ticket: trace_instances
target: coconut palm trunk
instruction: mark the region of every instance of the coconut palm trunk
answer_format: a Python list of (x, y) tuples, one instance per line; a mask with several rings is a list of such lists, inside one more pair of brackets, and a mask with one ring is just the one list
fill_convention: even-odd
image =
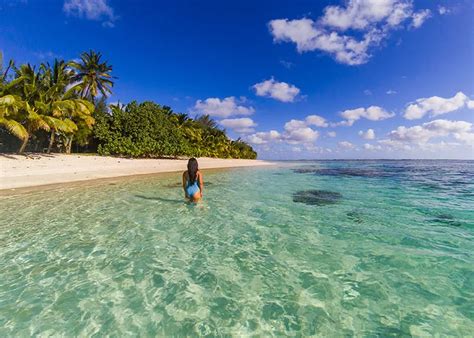
[(30, 137), (30, 133), (29, 130), (27, 134), (24, 138), (21, 145), (19, 151), (18, 149), (18, 154), (22, 154), (25, 150), (28, 144), (28, 142)]
[(47, 151), (48, 154), (51, 153), (52, 148), (54, 144), (55, 138), (55, 132), (57, 131), (53, 130), (51, 132), (50, 139)]
[(66, 146), (66, 152), (67, 154), (71, 154), (72, 147), (72, 143), (74, 135), (70, 135), (72, 136), (67, 137)]

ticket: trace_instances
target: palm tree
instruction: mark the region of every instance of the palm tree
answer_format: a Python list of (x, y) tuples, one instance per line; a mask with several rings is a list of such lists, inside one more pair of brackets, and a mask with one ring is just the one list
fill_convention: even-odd
[[(73, 86), (66, 90), (71, 83), (73, 76), (72, 71), (67, 69), (67, 64), (62, 61), (56, 61), (52, 69), (49, 64), (42, 64), (37, 72), (29, 63), (16, 70), (16, 79), (10, 84), (15, 83), (9, 90), (18, 94), (23, 100), (18, 101), (16, 114), (14, 119), (21, 124), (26, 132), (22, 134), (22, 144), (18, 153), (23, 153), (33, 132), (39, 129), (51, 132), (48, 151), (51, 151), (56, 133), (61, 132), (66, 140), (66, 151), (70, 153), (74, 132), (78, 130), (76, 122), (83, 122), (89, 129), (95, 121), (91, 115), (94, 110), (94, 106), (89, 101), (76, 98), (77, 86)], [(9, 105), (12, 110), (13, 104)], [(7, 129), (12, 130), (10, 125)], [(13, 102), (10, 97), (9, 102)], [(20, 136), (17, 132), (15, 135)]]
[(112, 93), (111, 87), (114, 85), (113, 78), (111, 74), (112, 70), (112, 66), (108, 65), (106, 61), (102, 63), (101, 59), (102, 55), (91, 50), (88, 52), (81, 53), (80, 62), (73, 61), (68, 64), (77, 72), (73, 79), (81, 83), (81, 97), (84, 99), (91, 99), (92, 101), (100, 94), (106, 97)]
[(46, 121), (46, 116), (42, 114), (38, 113), (37, 109), (29, 105), (28, 102), (22, 101), (18, 98), (11, 95), (8, 95), (1, 98), (0, 109), (4, 114), (4, 116), (15, 115), (15, 120), (3, 117), (2, 124), (14, 135), (21, 139), (22, 141), (21, 145), (18, 151), (19, 154), (23, 153), (33, 132), (40, 129), (47, 131), (49, 131), (50, 127)]
[(4, 126), (9, 132), (18, 138), (23, 141), (28, 135), (27, 131), (21, 123), (16, 120), (19, 118), (19, 111), (24, 107), (24, 103), (20, 97), (12, 95), (6, 95), (0, 98), (0, 125)]
[(201, 115), (194, 120), (204, 128), (207, 128), (212, 129), (217, 128), (217, 124), (210, 116), (206, 114), (207, 115)]
[[(78, 85), (71, 86), (74, 77), (74, 73), (63, 60), (59, 61), (55, 60), (52, 68), (49, 64), (43, 64), (39, 67), (42, 74), (44, 89), (41, 96), (41, 100), (35, 101), (35, 107), (41, 111), (46, 116), (45, 120), (50, 127), (51, 133), (47, 152), (50, 153), (55, 141), (55, 134), (60, 133), (66, 135), (68, 148), (70, 150), (70, 144), (72, 141), (72, 134), (79, 129), (72, 118), (89, 119), (92, 112), (91, 106), (83, 102), (84, 100), (75, 98), (78, 90)], [(92, 120), (88, 125), (93, 123)]]
[(95, 122), (95, 119), (91, 116), (94, 111), (95, 107), (90, 101), (81, 99), (70, 99), (62, 101), (57, 101), (52, 104), (53, 111), (53, 116), (62, 118), (66, 124), (64, 129), (62, 129), (65, 139), (66, 153), (71, 153), (72, 145), (74, 134), (78, 129), (78, 125), (85, 125), (85, 127), (90, 129)]
[[(15, 68), (15, 79), (2, 88), (2, 94), (9, 94), (2, 97), (3, 120), (2, 124), (14, 135), (22, 140), (20, 148), (18, 152), (23, 153), (33, 132), (39, 129), (49, 131), (50, 129), (48, 125), (44, 119), (44, 115), (39, 113), (33, 104), (40, 99), (41, 94), (41, 82), (42, 80), (40, 72), (36, 72), (34, 67), (29, 64), (25, 64), (19, 68)], [(13, 123), (13, 117), (16, 122), (18, 123)], [(20, 124), (22, 128), (18, 128)]]
[(13, 68), (14, 68), (14, 61), (12, 60), (10, 60), (8, 65), (6, 69), (4, 71), (3, 68), (3, 55), (1, 51), (0, 52), (0, 85), (1, 85), (5, 84), (8, 74), (9, 70)]

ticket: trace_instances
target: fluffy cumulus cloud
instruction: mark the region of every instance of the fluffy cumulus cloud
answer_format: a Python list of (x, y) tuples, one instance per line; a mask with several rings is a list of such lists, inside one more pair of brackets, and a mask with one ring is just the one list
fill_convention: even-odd
[(365, 150), (372, 151), (377, 150), (381, 150), (382, 148), (382, 146), (380, 145), (375, 145), (367, 143), (366, 142), (363, 146)]
[(323, 29), (317, 28), (316, 24), (313, 20), (304, 18), (296, 20), (280, 19), (270, 21), (270, 30), (276, 42), (291, 42), (295, 43), (299, 52), (305, 52), (319, 50), (333, 55), (338, 62), (351, 65), (359, 65), (367, 62), (370, 56), (368, 52), (369, 46), (378, 44), (382, 38), (382, 34), (377, 30), (372, 30), (366, 33), (361, 40), (335, 32), (329, 32)]
[(285, 82), (279, 82), (272, 78), (271, 79), (255, 84), (253, 87), (255, 91), (258, 96), (270, 97), (283, 102), (293, 102), (298, 94), (300, 93), (300, 89), (293, 85), (289, 84)]
[(369, 129), (365, 132), (361, 130), (358, 134), (363, 138), (367, 140), (371, 140), (375, 139), (375, 133), (373, 129)]
[(337, 133), (334, 131), (331, 131), (327, 132), (327, 134), (328, 136), (333, 138), (337, 136)]
[(83, 18), (90, 20), (103, 21), (103, 26), (108, 27), (114, 27), (115, 22), (118, 18), (115, 14), (113, 8), (108, 4), (107, 0), (65, 0), (63, 7), (64, 12), (68, 15)]
[(390, 31), (401, 26), (404, 22), (408, 22), (411, 27), (419, 28), (432, 12), (426, 9), (416, 12), (411, 0), (348, 0), (345, 6), (326, 6), (323, 15), (317, 20), (306, 18), (292, 20), (286, 19), (277, 19), (269, 22), (269, 29), (275, 42), (295, 42), (298, 52), (305, 52), (318, 50), (330, 54), (338, 61), (345, 64), (356, 65), (366, 63), (370, 57), (370, 48), (379, 44), (384, 38), (388, 36)]
[(408, 105), (403, 116), (409, 120), (419, 119), (428, 114), (432, 117), (452, 112), (460, 109), (466, 107), (470, 109), (474, 109), (474, 101), (469, 99), (464, 93), (459, 92), (450, 98), (445, 98), (434, 96), (427, 98), (420, 98), (413, 103)]
[(297, 120), (293, 119), (285, 123), (283, 132), (278, 132), (274, 130), (267, 132), (260, 132), (250, 135), (245, 139), (251, 143), (257, 145), (266, 144), (272, 142), (284, 142), (291, 145), (296, 145), (300, 144), (304, 145), (306, 149), (315, 148), (314, 143), (319, 137), (319, 132), (310, 127), (311, 125), (327, 126), (325, 119), (316, 115), (310, 115), (304, 120)]
[(283, 140), (290, 144), (307, 144), (316, 141), (319, 136), (319, 132), (309, 127), (305, 127), (289, 128), (285, 125), (285, 131), (283, 135)]
[(316, 141), (319, 136), (319, 132), (311, 128), (312, 126), (323, 127), (328, 127), (329, 125), (326, 120), (322, 117), (317, 115), (309, 115), (303, 120), (299, 120), (293, 119), (285, 123), (284, 127), (285, 131), (282, 135), (282, 139), (286, 141), (291, 144), (300, 143), (304, 143), (309, 144)]
[(346, 110), (340, 113), (340, 116), (344, 118), (345, 120), (335, 124), (335, 125), (339, 125), (352, 126), (354, 122), (362, 118), (364, 118), (373, 121), (377, 121), (387, 119), (395, 116), (395, 114), (388, 112), (382, 108), (378, 106), (371, 106), (367, 108), (361, 108)]
[(254, 129), (252, 129), (258, 125), (250, 118), (237, 118), (233, 119), (224, 119), (218, 122), (226, 128), (232, 129), (233, 130), (238, 133), (249, 133), (254, 131)]
[(271, 130), (267, 132), (258, 132), (247, 137), (247, 140), (251, 143), (257, 145), (266, 144), (274, 141), (278, 141), (281, 139), (281, 135), (278, 131), (274, 130)]
[(193, 109), (195, 113), (209, 115), (213, 117), (227, 118), (231, 116), (235, 116), (250, 115), (256, 111), (253, 107), (244, 105), (246, 101), (244, 97), (239, 100), (232, 96), (223, 99), (215, 98), (208, 98), (204, 100), (197, 100)]
[(303, 128), (306, 127), (313, 126), (320, 127), (324, 128), (329, 126), (329, 124), (326, 120), (326, 119), (318, 115), (309, 115), (304, 119), (306, 120), (299, 120), (293, 119), (286, 123), (285, 125), (285, 129)]
[(308, 115), (305, 120), (307, 125), (313, 125), (319, 127), (328, 127), (329, 125), (325, 118), (322, 117), (317, 115)]
[(452, 136), (456, 140), (469, 145), (474, 145), (474, 132), (472, 123), (464, 121), (454, 121), (440, 119), (432, 121), (423, 124), (410, 127), (400, 126), (389, 133), (389, 141), (397, 143), (409, 143), (417, 145), (426, 143), (432, 139), (440, 137)]
[(350, 142), (346, 141), (340, 141), (342, 142), (338, 142), (338, 146), (344, 149), (351, 149), (355, 148), (355, 145)]

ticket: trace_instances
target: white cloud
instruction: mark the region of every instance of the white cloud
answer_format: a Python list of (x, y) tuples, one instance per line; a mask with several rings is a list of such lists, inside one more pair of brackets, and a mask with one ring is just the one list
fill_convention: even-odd
[(370, 96), (371, 94), (372, 96), (372, 91), (368, 89), (366, 89), (363, 91), (364, 95)]
[(300, 89), (293, 85), (289, 84), (285, 82), (278, 82), (272, 78), (271, 79), (258, 83), (253, 86), (256, 92), (256, 95), (261, 96), (270, 97), (283, 102), (293, 102), (296, 96), (300, 93)]
[(346, 7), (336, 6), (327, 6), (324, 10), (324, 16), (320, 19), (323, 24), (336, 28), (343, 31), (349, 29), (353, 29), (362, 30), (374, 25), (385, 21), (392, 26), (396, 26), (406, 19), (411, 16), (412, 10), (412, 5), (410, 1), (396, 0), (349, 0)]
[(354, 122), (362, 118), (364, 118), (373, 121), (377, 121), (387, 119), (393, 117), (395, 114), (388, 112), (382, 108), (378, 106), (371, 106), (367, 108), (361, 108), (346, 110), (339, 114), (346, 120), (333, 125), (339, 125), (352, 126)]
[(254, 113), (255, 109), (250, 106), (245, 106), (241, 104), (244, 103), (245, 99), (238, 100), (232, 96), (223, 99), (215, 98), (208, 98), (204, 101), (200, 100), (197, 100), (194, 107), (194, 112), (201, 114), (206, 114), (212, 116), (226, 118), (231, 116), (244, 115), (250, 115)]
[(282, 139), (291, 144), (302, 143), (309, 143), (315, 141), (319, 137), (319, 133), (311, 128), (306, 125), (308, 124), (304, 121), (291, 119), (289, 122), (285, 123), (284, 127), (285, 131), (282, 136)]
[(328, 127), (329, 125), (326, 120), (326, 119), (320, 116), (316, 115), (308, 115), (305, 120), (307, 125), (313, 125), (319, 127)]
[[(250, 143), (257, 144), (265, 144), (274, 141), (282, 141), (292, 145), (303, 144), (307, 150), (319, 137), (319, 132), (309, 127), (307, 121), (293, 119), (285, 123), (284, 127), (284, 131), (280, 133), (274, 130), (267, 132), (260, 132), (250, 135), (247, 139)], [(311, 115), (309, 120), (312, 121), (315, 115)], [(317, 122), (320, 124), (324, 121), (318, 120)]]
[(379, 145), (374, 145), (366, 143), (364, 145), (364, 149), (367, 150), (371, 151), (374, 150), (380, 150), (383, 148)]
[(327, 132), (327, 134), (328, 136), (333, 138), (337, 136), (336, 132), (334, 131), (331, 131)]
[(448, 14), (452, 11), (446, 7), (442, 6), (438, 6), (438, 11), (440, 15), (443, 15)]
[(258, 132), (247, 137), (247, 139), (250, 143), (258, 145), (265, 144), (266, 144), (273, 141), (277, 141), (281, 139), (281, 135), (278, 131), (274, 130), (270, 130), (269, 132)]
[(329, 33), (323, 29), (317, 28), (316, 24), (312, 19), (304, 19), (294, 20), (282, 19), (272, 20), (269, 24), (270, 30), (274, 38), (274, 42), (294, 42), (299, 52), (304, 52), (318, 50), (326, 52), (334, 56), (337, 61), (344, 64), (355, 65), (366, 63), (369, 58), (368, 50), (369, 46), (378, 44), (382, 38), (381, 32), (377, 30), (368, 31), (361, 40), (357, 40), (349, 36), (341, 35), (334, 31)]
[(449, 98), (444, 98), (436, 96), (433, 96), (429, 98), (421, 98), (417, 100), (406, 108), (404, 116), (407, 120), (419, 119), (423, 117), (428, 114), (432, 117), (451, 112), (455, 111), (464, 107), (468, 107), (470, 109), (474, 109), (474, 105), (472, 101), (462, 92), (457, 92), (453, 97)]
[(412, 25), (414, 28), (418, 28), (431, 16), (431, 12), (429, 9), (425, 9), (413, 14), (412, 18), (413, 20)]
[(386, 92), (387, 95), (392, 95), (397, 94), (397, 91), (390, 89), (387, 91)]
[(220, 124), (226, 128), (232, 129), (233, 130), (238, 133), (249, 133), (254, 131), (254, 127), (258, 125), (250, 118), (237, 118), (235, 119), (226, 119), (219, 121)]
[(84, 18), (90, 20), (95, 20), (97, 21), (104, 20), (103, 26), (108, 27), (114, 27), (114, 23), (118, 18), (115, 14), (113, 9), (107, 2), (107, 0), (65, 0), (63, 7), (63, 11), (68, 15), (75, 16), (80, 18)]
[[(413, 12), (413, 5), (411, 0), (348, 0), (345, 7), (339, 6), (328, 6), (324, 8), (324, 15), (315, 21), (307, 18), (293, 20), (285, 19), (278, 19), (269, 21), (269, 29), (275, 42), (295, 42), (298, 52), (303, 52), (319, 50), (328, 53), (341, 63), (355, 65), (366, 63), (370, 57), (369, 49), (379, 44), (383, 38), (387, 37), (390, 31), (398, 27), (406, 20), (412, 19), (411, 25), (416, 28), (421, 26), (430, 15), (430, 10), (422, 10), (416, 13)], [(356, 31), (363, 32), (362, 37), (358, 34), (351, 36)]]
[(355, 147), (351, 142), (345, 141), (340, 141), (342, 142), (338, 142), (338, 144), (341, 148), (350, 149), (354, 148)]
[(305, 122), (306, 121), (292, 119), (288, 122), (286, 122), (284, 126), (285, 130), (291, 130), (304, 128), (307, 126)]
[(421, 144), (427, 142), (433, 138), (449, 136), (449, 135), (453, 136), (456, 140), (464, 142), (464, 143), (474, 145), (474, 137), (473, 124), (465, 121), (454, 121), (438, 119), (424, 124), (411, 127), (399, 126), (397, 129), (390, 132), (389, 137), (391, 141), (407, 143)]
[(307, 143), (314, 142), (319, 136), (319, 132), (312, 129), (308, 127), (304, 127), (302, 128), (297, 128), (291, 129), (286, 131), (283, 136), (285, 141), (290, 144)]
[(323, 127), (324, 128), (329, 126), (329, 125), (325, 118), (322, 117), (317, 115), (309, 115), (305, 118), (304, 122), (303, 120), (299, 120), (293, 119), (287, 122), (284, 127), (287, 130), (302, 128), (308, 127), (311, 126)]
[(371, 140), (375, 139), (375, 133), (373, 129), (369, 129), (365, 132), (361, 130), (358, 134), (363, 138), (369, 140)]

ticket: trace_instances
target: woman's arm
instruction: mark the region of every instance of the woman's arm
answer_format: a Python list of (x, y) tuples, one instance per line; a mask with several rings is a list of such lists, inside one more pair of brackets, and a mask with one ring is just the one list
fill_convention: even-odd
[(187, 174), (186, 170), (184, 173), (183, 171), (182, 180), (182, 186), (185, 193), (185, 197), (188, 198), (186, 190), (186, 183), (187, 179), (186, 178), (186, 172)]
[(202, 197), (203, 193), (203, 190), (204, 186), (202, 174), (203, 173), (199, 172), (199, 184), (201, 195)]

